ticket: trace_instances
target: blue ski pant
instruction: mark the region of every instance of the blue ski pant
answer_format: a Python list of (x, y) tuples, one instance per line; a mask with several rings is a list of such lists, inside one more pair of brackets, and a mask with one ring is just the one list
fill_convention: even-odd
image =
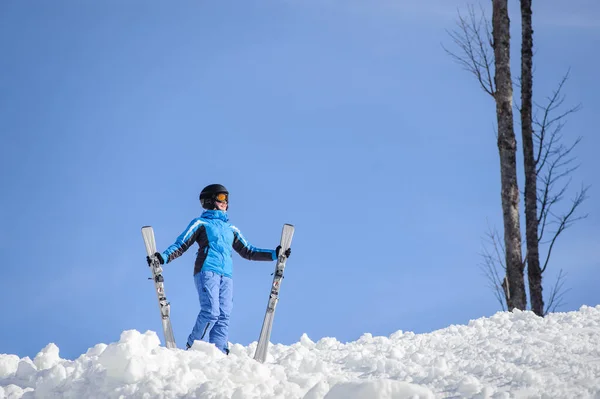
[(225, 353), (228, 353), (228, 332), (230, 315), (233, 307), (233, 282), (231, 278), (217, 274), (211, 271), (201, 271), (194, 275), (195, 284), (198, 292), (201, 308), (192, 331), (188, 338), (188, 343), (191, 347), (195, 340), (204, 340), (214, 344), (219, 349)]

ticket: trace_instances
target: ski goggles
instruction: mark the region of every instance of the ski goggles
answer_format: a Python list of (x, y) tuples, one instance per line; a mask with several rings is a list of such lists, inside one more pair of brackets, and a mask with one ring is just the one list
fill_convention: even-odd
[(226, 193), (219, 193), (215, 195), (214, 199), (219, 202), (228, 202), (228, 194)]

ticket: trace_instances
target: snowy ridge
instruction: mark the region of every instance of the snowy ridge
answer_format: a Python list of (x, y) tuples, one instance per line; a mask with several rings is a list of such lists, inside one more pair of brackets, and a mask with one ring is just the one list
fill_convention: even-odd
[(294, 345), (271, 345), (266, 364), (261, 364), (253, 360), (256, 342), (248, 346), (232, 345), (228, 358), (210, 344), (199, 342), (189, 351), (162, 348), (155, 332), (124, 331), (118, 343), (98, 344), (73, 361), (61, 359), (57, 345), (48, 344), (33, 360), (12, 355), (0, 355), (0, 398), (297, 398), (313, 399), (392, 398), (440, 398), (449, 397), (474, 398), (600, 398), (600, 306), (582, 307), (579, 311), (551, 314), (542, 319), (529, 312), (500, 312), (491, 317), (473, 320), (466, 326), (453, 326), (427, 334), (398, 331), (389, 337), (374, 337), (367, 333), (356, 341), (343, 344), (332, 338), (324, 338), (315, 343), (305, 335)]

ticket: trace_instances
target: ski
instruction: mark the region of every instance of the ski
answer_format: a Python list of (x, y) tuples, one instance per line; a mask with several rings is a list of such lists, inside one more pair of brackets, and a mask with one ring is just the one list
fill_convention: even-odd
[(161, 265), (154, 255), (156, 252), (156, 247), (153, 229), (151, 226), (144, 226), (142, 229), (142, 233), (147, 253), (151, 260), (150, 267), (157, 295), (165, 343), (166, 348), (176, 348), (176, 345), (170, 319), (170, 304), (167, 300), (164, 288), (164, 279), (162, 275), (162, 269)]
[(262, 363), (266, 360), (267, 352), (273, 324), (275, 310), (279, 297), (279, 293), (284, 270), (286, 265), (287, 258), (284, 253), (291, 245), (292, 238), (294, 233), (294, 226), (289, 224), (284, 224), (280, 243), (281, 247), (277, 261), (267, 307), (254, 359)]

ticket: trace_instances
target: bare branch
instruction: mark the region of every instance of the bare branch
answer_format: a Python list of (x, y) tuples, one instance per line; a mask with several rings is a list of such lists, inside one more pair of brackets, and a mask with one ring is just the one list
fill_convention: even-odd
[[(581, 141), (581, 137), (576, 138), (570, 146), (561, 145), (563, 138), (561, 133), (566, 123), (564, 119), (569, 115), (581, 109), (580, 104), (563, 112), (557, 113), (564, 103), (566, 98), (562, 93), (565, 84), (569, 77), (569, 71), (563, 77), (556, 88), (548, 98), (544, 106), (536, 104), (542, 115), (541, 119), (534, 117), (534, 125), (538, 128), (534, 132), (537, 147), (536, 164), (536, 172), (538, 176), (538, 216), (539, 224), (538, 239), (540, 243), (550, 244), (542, 272), (546, 269), (552, 249), (557, 238), (567, 227), (580, 218), (574, 218), (574, 212), (585, 198), (587, 189), (582, 189), (576, 196), (569, 211), (565, 215), (557, 216), (552, 208), (562, 201), (571, 184), (571, 178), (559, 187), (560, 182), (572, 175), (580, 165), (575, 164), (575, 158), (571, 155), (574, 149)], [(549, 226), (558, 226), (554, 232), (550, 240), (544, 241), (544, 237)]]
[(587, 197), (587, 190), (589, 189), (589, 185), (588, 187), (584, 187), (578, 192), (576, 196), (572, 201), (571, 207), (568, 212), (560, 216), (552, 215), (557, 219), (558, 223), (558, 227), (553, 236), (550, 242), (550, 244), (544, 265), (542, 268), (542, 273), (545, 271), (549, 261), (553, 247), (558, 237), (563, 231), (569, 227), (575, 222), (582, 219), (586, 218), (588, 216), (587, 214), (579, 217), (574, 217), (575, 212), (580, 205)]
[(481, 16), (477, 17), (475, 10), (473, 5), (468, 5), (468, 16), (463, 16), (459, 10), (458, 15), (457, 28), (451, 31), (446, 31), (458, 48), (458, 54), (441, 45), (449, 55), (466, 70), (474, 75), (484, 91), (493, 97), (495, 94), (495, 90), (492, 69), (493, 71), (494, 57), (491, 45), (492, 41), (491, 35), (490, 22), (485, 16), (483, 8), (480, 9)]
[(502, 310), (506, 311), (505, 294), (503, 282), (504, 278), (499, 274), (499, 265), (505, 273), (506, 269), (505, 263), (503, 255), (504, 249), (500, 236), (496, 230), (489, 227), (484, 240), (484, 246), (481, 255), (483, 259), (483, 262), (480, 266), (488, 281), (488, 286), (491, 288), (494, 295), (500, 304)]
[(563, 289), (566, 277), (566, 275), (561, 268), (559, 272), (557, 279), (553, 288), (550, 294), (550, 296), (546, 310), (544, 311), (544, 315), (546, 315), (550, 312), (555, 312), (557, 308), (563, 305), (564, 296), (570, 289), (565, 290)]
[[(569, 115), (580, 110), (581, 106), (580, 104), (565, 111), (556, 116), (552, 116), (558, 108), (562, 107), (566, 97), (562, 93), (563, 88), (569, 77), (569, 70), (563, 77), (559, 83), (557, 88), (550, 97), (547, 98), (547, 104), (543, 106), (535, 102), (535, 107), (541, 111), (542, 115), (541, 119), (534, 115), (533, 124), (539, 129), (534, 132), (534, 136), (537, 140), (537, 152), (536, 161), (538, 173), (543, 169), (552, 149), (554, 148), (554, 143), (560, 140), (559, 134), (564, 126), (563, 120)], [(550, 139), (549, 143), (545, 140)]]

